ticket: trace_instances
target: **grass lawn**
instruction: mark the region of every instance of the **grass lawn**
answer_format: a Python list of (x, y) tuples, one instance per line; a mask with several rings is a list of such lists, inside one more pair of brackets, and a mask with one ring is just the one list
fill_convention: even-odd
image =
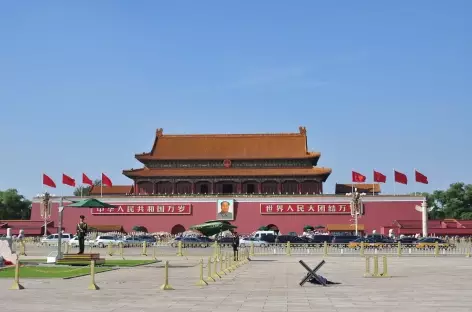
[[(145, 265), (155, 263), (159, 261), (153, 259), (131, 260), (120, 260), (116, 259), (118, 260), (107, 260), (106, 259), (105, 264), (97, 265), (97, 267), (131, 267)], [(23, 260), (19, 260), (24, 264), (29, 264), (46, 263), (46, 259), (25, 259)], [(77, 262), (77, 265), (89, 265), (90, 263), (89, 261), (86, 261), (82, 262)]]
[[(30, 267), (20, 267), (20, 278), (41, 278), (39, 279), (48, 278), (69, 278), (87, 275), (90, 274), (90, 268), (86, 267), (50, 267), (34, 266)], [(15, 273), (15, 269), (13, 266), (12, 268), (0, 269), (0, 278), (14, 278)], [(112, 270), (111, 268), (103, 267), (96, 267), (95, 272), (97, 273), (104, 272)]]

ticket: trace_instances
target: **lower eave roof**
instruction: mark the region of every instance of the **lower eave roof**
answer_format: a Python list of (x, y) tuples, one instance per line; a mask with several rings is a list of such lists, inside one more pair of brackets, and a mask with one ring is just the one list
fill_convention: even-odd
[(313, 167), (311, 168), (272, 168), (252, 169), (230, 168), (222, 168), (216, 169), (212, 168), (204, 169), (188, 169), (184, 168), (180, 169), (152, 169), (146, 168), (127, 170), (122, 171), (124, 175), (130, 177), (184, 177), (193, 176), (195, 177), (200, 176), (204, 177), (221, 176), (299, 176), (324, 176), (326, 179), (333, 170), (329, 168), (319, 167)]

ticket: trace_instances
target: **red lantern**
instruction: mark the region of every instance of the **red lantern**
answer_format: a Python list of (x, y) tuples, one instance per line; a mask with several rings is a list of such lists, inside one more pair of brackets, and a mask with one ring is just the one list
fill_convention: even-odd
[(230, 168), (231, 166), (231, 161), (229, 160), (224, 160), (223, 164), (225, 168)]

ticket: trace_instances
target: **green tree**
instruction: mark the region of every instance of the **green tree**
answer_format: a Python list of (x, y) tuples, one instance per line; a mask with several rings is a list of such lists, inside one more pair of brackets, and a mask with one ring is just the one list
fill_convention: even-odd
[[(81, 185), (81, 186), (75, 188), (74, 192), (73, 193), (74, 196), (89, 196), (91, 188), (93, 187), (89, 186), (85, 186)], [(98, 179), (93, 182), (94, 186), (100, 186), (101, 184), (101, 180)]]
[(141, 232), (148, 233), (148, 231), (146, 227), (137, 225), (133, 227), (132, 230), (136, 232)]
[(450, 185), (449, 189), (445, 190), (438, 190), (426, 196), (428, 204), (432, 209), (429, 214), (430, 219), (441, 219), (445, 218), (464, 219), (472, 219), (472, 185), (459, 182)]
[(0, 191), (0, 220), (9, 220), (18, 219), (29, 220), (31, 213), (31, 201), (27, 200), (24, 196), (20, 195), (16, 189), (9, 189), (5, 191)]

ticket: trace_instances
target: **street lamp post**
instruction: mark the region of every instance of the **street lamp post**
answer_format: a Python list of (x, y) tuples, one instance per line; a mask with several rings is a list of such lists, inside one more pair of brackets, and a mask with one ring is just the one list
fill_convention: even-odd
[(351, 214), (354, 218), (355, 226), (355, 235), (358, 236), (358, 219), (361, 213), (362, 205), (362, 197), (366, 195), (365, 193), (359, 193), (355, 187), (354, 192), (350, 193), (347, 193), (346, 196), (351, 196), (351, 203), (350, 201), (351, 207)]

